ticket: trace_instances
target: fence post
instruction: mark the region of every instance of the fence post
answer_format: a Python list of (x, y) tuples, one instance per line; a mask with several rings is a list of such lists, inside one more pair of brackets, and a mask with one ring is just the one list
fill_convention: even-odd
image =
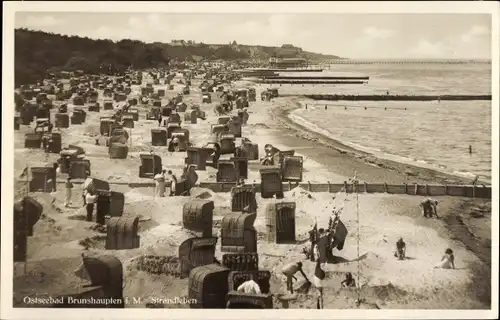
[(444, 191), (445, 195), (448, 195), (448, 188), (447, 184), (444, 184)]
[(368, 183), (364, 182), (364, 192), (367, 193), (368, 192), (367, 189), (367, 184)]
[(384, 192), (387, 193), (388, 193), (388, 189), (387, 184), (388, 183), (384, 182)]
[(428, 184), (425, 184), (425, 195), (428, 196), (429, 195), (428, 188)]
[(289, 189), (288, 191), (292, 190), (291, 183), (291, 181), (288, 181), (288, 185)]
[(475, 198), (476, 196), (476, 185), (473, 185), (472, 188), (472, 197)]
[(344, 181), (344, 187), (345, 193), (348, 193), (348, 188), (347, 181)]
[(404, 184), (405, 190), (405, 194), (408, 194), (408, 186), (406, 182)]
[(415, 183), (414, 191), (414, 195), (418, 195), (418, 183)]
[(306, 182), (308, 183), (308, 191), (311, 192), (311, 185), (310, 181)]
[(331, 186), (330, 181), (327, 181), (328, 187), (328, 192), (331, 193), (332, 191), (331, 190)]

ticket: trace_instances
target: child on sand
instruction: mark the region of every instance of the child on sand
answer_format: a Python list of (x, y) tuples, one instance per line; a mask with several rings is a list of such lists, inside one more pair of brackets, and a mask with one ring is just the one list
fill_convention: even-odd
[(453, 252), (450, 248), (447, 248), (445, 251), (445, 255), (443, 256), (441, 261), (436, 265), (433, 267), (436, 268), (451, 269), (455, 269), (454, 261), (454, 257)]
[(347, 272), (346, 275), (345, 279), (341, 282), (341, 286), (345, 288), (352, 287), (356, 287), (356, 283), (351, 273), (352, 272)]

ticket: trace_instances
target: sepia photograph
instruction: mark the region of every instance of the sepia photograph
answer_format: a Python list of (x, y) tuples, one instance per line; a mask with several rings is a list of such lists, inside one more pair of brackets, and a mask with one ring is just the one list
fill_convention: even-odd
[[(2, 146), (2, 319), (47, 318), (111, 317), (192, 319), (277, 318), (465, 318), (498, 318), (498, 209), (499, 7), (496, 2), (363, 2), (209, 2), (70, 2), (4, 3)], [(226, 309), (269, 309), (231, 311)]]

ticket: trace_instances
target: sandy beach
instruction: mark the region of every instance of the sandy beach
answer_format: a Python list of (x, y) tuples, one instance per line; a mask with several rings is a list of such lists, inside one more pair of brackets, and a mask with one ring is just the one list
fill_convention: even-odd
[[(300, 251), (308, 239), (307, 233), (317, 221), (319, 227), (326, 227), (333, 206), (344, 208), (341, 217), (349, 232), (344, 250), (333, 252), (340, 262), (325, 266), (326, 271), (324, 309), (354, 308), (358, 295), (366, 302), (360, 307), (402, 309), (489, 309), (491, 301), (491, 201), (457, 197), (437, 197), (440, 219), (424, 219), (418, 206), (423, 197), (407, 195), (373, 194), (345, 194), (311, 193), (299, 187), (285, 193), (285, 200), (296, 202), (296, 238), (300, 244), (288, 245), (268, 243), (264, 240), (266, 205), (276, 199), (263, 199), (257, 194), (258, 209), (255, 227), (258, 233), (259, 268), (272, 271), (271, 292), (277, 294), (284, 292), (285, 284), (280, 275), (280, 268), (286, 263), (306, 259)], [(61, 183), (54, 194), (31, 193), (45, 207), (42, 219), (34, 226), (34, 236), (28, 239), (28, 273), (23, 275), (21, 266), (16, 266), (14, 284), (14, 306), (24, 306), (21, 296), (50, 294), (78, 287), (79, 283), (70, 283), (71, 273), (78, 266), (84, 246), (89, 254), (111, 253), (120, 259), (124, 266), (124, 296), (143, 297), (143, 303), (126, 307), (144, 307), (150, 297), (187, 297), (187, 280), (171, 275), (153, 275), (137, 269), (137, 258), (146, 255), (177, 257), (179, 244), (190, 236), (182, 227), (182, 207), (190, 197), (153, 198), (153, 188), (130, 188), (125, 185), (112, 185), (110, 189), (125, 193), (124, 216), (140, 215), (141, 246), (137, 249), (116, 251), (104, 250), (105, 234), (92, 223), (84, 221), (85, 210), (78, 184), (73, 193), (73, 207), (63, 207), (64, 187)], [(243, 136), (258, 144), (261, 156), (265, 144), (269, 143), (282, 150), (293, 149), (304, 158), (304, 181), (342, 183), (356, 174), (360, 182), (415, 183), (437, 183), (458, 184), (470, 181), (430, 170), (375, 158), (308, 130), (288, 119), (288, 113), (302, 104), (299, 97), (279, 97), (270, 102), (258, 100), (250, 105), (248, 124), (243, 127)], [(61, 130), (63, 145), (75, 144), (85, 149), (87, 158), (91, 161), (92, 177), (114, 182), (152, 182), (138, 176), (140, 162), (139, 153), (153, 151), (162, 157), (163, 166), (180, 176), (184, 162), (185, 152), (171, 153), (164, 147), (152, 147), (150, 129), (159, 126), (156, 121), (145, 120), (146, 107), (139, 106), (139, 120), (131, 131), (129, 155), (125, 160), (109, 159), (103, 138), (99, 136), (99, 117), (111, 115), (113, 111), (88, 112), (86, 123)], [(190, 94), (183, 98), (187, 105), (198, 104), (207, 115), (207, 120), (198, 119), (198, 124), (182, 123), (182, 127), (190, 129), (190, 141), (196, 146), (203, 146), (208, 140), (210, 125), (218, 122), (212, 108), (219, 102), (213, 93), (213, 103), (202, 105), (198, 79), (194, 79)], [(17, 180), (26, 166), (38, 166), (57, 160), (58, 154), (44, 155), (43, 150), (23, 149), (24, 134), (33, 130), (23, 125), (15, 134), (15, 176)], [(214, 221), (220, 221), (230, 210), (230, 194), (194, 187), (191, 197), (202, 196), (215, 202)], [(455, 253), (457, 270), (446, 270), (433, 268), (449, 246)], [(316, 308), (315, 289), (306, 294), (299, 294), (296, 300), (290, 302), (290, 308)], [(398, 237), (403, 237), (407, 244), (408, 260), (400, 261), (392, 256)], [(345, 272), (352, 272), (360, 287), (359, 291), (339, 287)], [(248, 182), (259, 182), (258, 161), (250, 161)], [(199, 181), (215, 181), (215, 169), (208, 167), (206, 171), (197, 171)], [(311, 279), (314, 272), (314, 262), (304, 261), (304, 270)], [(24, 183), (16, 181), (16, 200), (24, 194)], [(182, 85), (176, 84), (173, 91), (168, 91), (164, 102), (182, 90)], [(236, 82), (233, 87), (248, 86), (250, 82)], [(221, 256), (219, 239), (215, 256), (220, 260)], [(274, 308), (283, 308), (281, 302), (275, 297)], [(258, 99), (265, 86), (256, 86)], [(214, 223), (213, 233), (219, 235), (221, 229)], [(164, 308), (188, 307), (172, 303)], [(141, 92), (139, 86), (133, 86), (133, 95)], [(94, 144), (95, 139), (101, 139), (101, 147)], [(102, 106), (102, 91), (98, 99)]]

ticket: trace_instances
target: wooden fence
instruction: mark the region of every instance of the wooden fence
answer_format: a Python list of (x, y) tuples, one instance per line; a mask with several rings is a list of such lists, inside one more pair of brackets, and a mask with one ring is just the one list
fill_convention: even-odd
[[(302, 183), (283, 183), (283, 191), (290, 191), (298, 186), (310, 192), (323, 192), (336, 193), (342, 191), (349, 193), (359, 192), (360, 193), (377, 193), (400, 194), (427, 196), (453, 196), (477, 198), (492, 198), (492, 192), (491, 186), (477, 185), (441, 185), (419, 184), (360, 183), (356, 186), (345, 181), (344, 183), (312, 183), (308, 182)], [(202, 188), (206, 188), (218, 193), (230, 192), (231, 188), (235, 186), (235, 183), (201, 182), (197, 186)], [(131, 188), (154, 187), (155, 183), (150, 181), (140, 182), (116, 182), (108, 181), (110, 185), (125, 185)], [(252, 184), (257, 192), (260, 192), (260, 183)], [(80, 184), (84, 181), (73, 180), (72, 182), (76, 184)], [(62, 184), (66, 181), (60, 180), (57, 184)], [(18, 181), (20, 184), (24, 181)]]

